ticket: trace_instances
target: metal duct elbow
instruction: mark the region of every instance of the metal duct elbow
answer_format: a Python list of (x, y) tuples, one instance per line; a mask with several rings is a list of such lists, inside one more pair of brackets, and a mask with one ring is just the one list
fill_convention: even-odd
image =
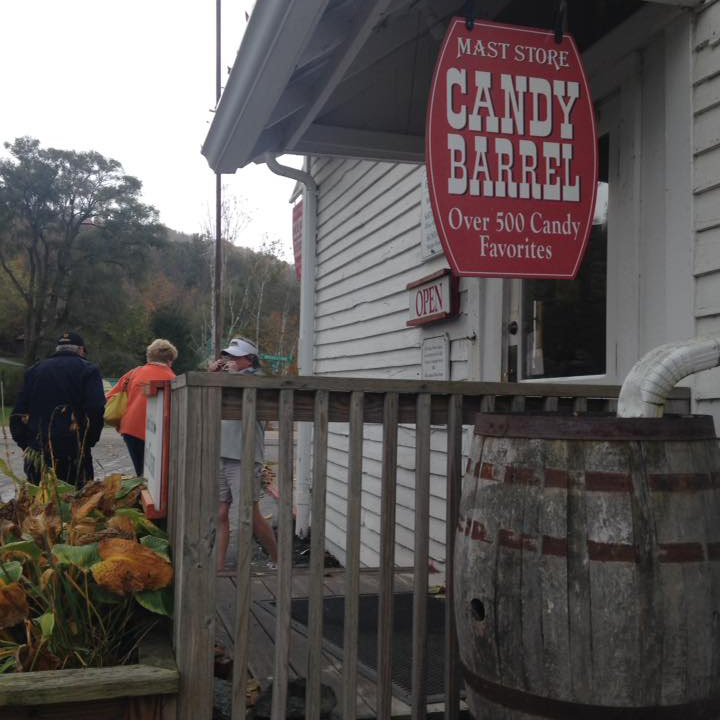
[(629, 373), (621, 389), (618, 402), (617, 417), (634, 418), (645, 418), (662, 417), (667, 396), (678, 382), (689, 375), (720, 365), (720, 338), (695, 338), (685, 342), (662, 345), (649, 352), (635, 364)]

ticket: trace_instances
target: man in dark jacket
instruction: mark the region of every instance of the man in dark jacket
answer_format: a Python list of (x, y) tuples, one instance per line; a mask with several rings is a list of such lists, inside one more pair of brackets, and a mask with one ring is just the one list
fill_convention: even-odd
[(101, 376), (98, 368), (85, 359), (87, 353), (83, 338), (75, 332), (66, 332), (60, 337), (54, 354), (30, 367), (26, 372), (10, 421), (11, 434), (16, 443), (25, 451), (25, 471), (30, 481), (37, 484), (40, 478), (40, 467), (43, 458), (45, 466), (54, 468), (58, 478), (80, 487), (94, 476), (90, 449), (97, 443), (102, 431), (105, 399)]

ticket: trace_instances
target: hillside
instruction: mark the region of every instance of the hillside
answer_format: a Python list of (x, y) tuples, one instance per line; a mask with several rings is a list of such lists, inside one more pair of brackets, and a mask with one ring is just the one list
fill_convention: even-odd
[[(40, 358), (51, 349), (60, 328), (74, 328), (83, 334), (89, 347), (91, 359), (100, 365), (105, 376), (117, 376), (142, 361), (145, 346), (155, 337), (166, 337), (176, 344), (180, 352), (176, 367), (179, 372), (199, 367), (206, 362), (210, 344), (210, 310), (211, 266), (214, 256), (214, 243), (198, 236), (167, 229), (158, 241), (133, 250), (126, 258), (103, 258), (102, 253), (88, 267), (77, 269), (83, 285), (63, 308), (65, 314), (44, 330)], [(242, 335), (257, 342), (262, 352), (270, 355), (295, 356), (299, 321), (299, 288), (293, 266), (277, 258), (270, 251), (258, 252), (226, 243), (225, 292), (225, 336)], [(11, 284), (3, 281), (0, 285), (0, 356), (21, 357), (24, 320), (22, 300)], [(16, 257), (17, 268), (22, 268), (22, 258)]]

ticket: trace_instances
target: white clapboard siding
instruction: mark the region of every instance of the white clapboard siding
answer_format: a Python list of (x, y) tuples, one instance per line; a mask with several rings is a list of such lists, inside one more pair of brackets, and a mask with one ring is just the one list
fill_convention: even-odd
[[(693, 181), (695, 237), (695, 253), (694, 262), (696, 335), (720, 335), (720, 3), (714, 2), (698, 13), (695, 22), (693, 40), (693, 126), (694, 148)], [(697, 412), (714, 414), (717, 422), (720, 417), (720, 368), (696, 375), (694, 394)]]
[(720, 270), (720, 227), (699, 233), (697, 233), (694, 263), (694, 271), (696, 277), (718, 273)]
[[(311, 171), (319, 187), (314, 318), (314, 374), (342, 377), (421, 379), (421, 348), (423, 339), (447, 332), (450, 339), (450, 380), (464, 380), (471, 376), (472, 355), (469, 337), (476, 333), (479, 300), (472, 284), (460, 283), (460, 318), (450, 323), (421, 327), (408, 327), (408, 284), (447, 266), (443, 256), (426, 259), (422, 257), (420, 227), (421, 203), (420, 185), (423, 169), (419, 166), (359, 160), (312, 158)], [(326, 533), (328, 549), (343, 563), (345, 558), (348, 439), (348, 425), (331, 423), (329, 431)], [(379, 565), (382, 434), (381, 425), (367, 425), (364, 431), (361, 554), (362, 564)], [(413, 565), (415, 455), (414, 428), (399, 428), (396, 540), (395, 559), (398, 565)], [(446, 441), (445, 430), (433, 429), (431, 443), (430, 557), (434, 567), (444, 564)]]
[[(387, 212), (386, 202), (388, 193), (396, 193), (400, 198), (404, 189), (404, 181), (410, 177), (414, 178), (411, 184), (415, 185), (417, 174), (413, 166), (394, 166), (394, 171), (383, 170), (388, 164), (378, 164), (373, 170), (365, 174), (361, 179), (369, 184), (368, 193), (347, 200), (347, 205), (334, 205), (326, 209), (323, 203), (319, 206), (318, 229), (323, 236), (318, 245), (318, 256), (322, 259), (323, 254), (332, 255), (349, 246), (352, 242), (348, 238), (348, 232), (362, 232), (364, 223), (377, 220), (378, 212)], [(351, 190), (357, 192), (361, 184), (357, 182)]]
[[(362, 498), (363, 514), (362, 533), (363, 557), (372, 559), (371, 566), (379, 563), (379, 539), (380, 519), (378, 511), (381, 495), (381, 467), (382, 455), (381, 428), (377, 425), (366, 425), (363, 455), (363, 493)], [(397, 483), (397, 534), (396, 563), (403, 566), (413, 565), (414, 493), (414, 430), (406, 425), (399, 428)], [(431, 437), (430, 558), (438, 568), (444, 561), (444, 523), (446, 515), (445, 498), (445, 433), (434, 428)], [(348, 434), (346, 425), (334, 424), (329, 436), (328, 461), (328, 504), (344, 517), (346, 496), (347, 454)], [(344, 556), (344, 527), (335, 526), (340, 517), (336, 514), (328, 523), (328, 548), (342, 560)]]

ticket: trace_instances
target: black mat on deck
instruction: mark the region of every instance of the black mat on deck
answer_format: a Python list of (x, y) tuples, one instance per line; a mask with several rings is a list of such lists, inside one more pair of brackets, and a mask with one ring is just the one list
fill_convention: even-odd
[[(413, 592), (403, 592), (394, 595), (393, 653), (392, 662), (393, 694), (404, 702), (411, 702)], [(441, 702), (444, 698), (444, 598), (427, 596), (427, 647), (428, 667), (426, 686), (428, 702)], [(372, 680), (377, 676), (378, 594), (360, 595), (359, 612), (358, 651), (359, 671)], [(343, 596), (329, 596), (324, 599), (323, 633), (327, 650), (342, 659), (345, 600)], [(292, 600), (291, 615), (297, 630), (306, 634), (308, 619), (308, 598), (297, 598)], [(260, 604), (275, 612), (275, 601), (259, 601)]]

